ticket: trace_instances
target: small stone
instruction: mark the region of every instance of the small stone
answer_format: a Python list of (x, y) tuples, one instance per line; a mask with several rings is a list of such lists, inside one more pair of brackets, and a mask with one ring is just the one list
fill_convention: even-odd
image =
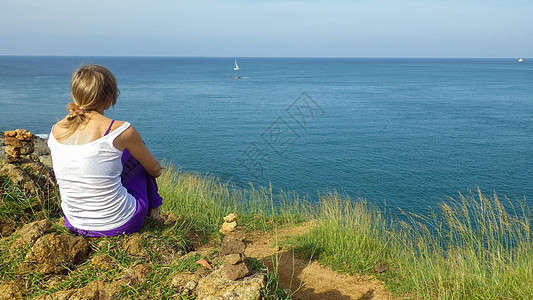
[(22, 295), (25, 289), (23, 284), (12, 281), (8, 282), (0, 282), (0, 299), (23, 299)]
[(134, 234), (124, 241), (123, 247), (125, 248), (127, 254), (131, 255), (132, 256), (144, 256), (146, 255), (146, 251), (145, 251), (143, 238), (139, 235), (138, 234)]
[(28, 155), (32, 154), (34, 150), (34, 146), (32, 142), (28, 142), (30, 143), (25, 143), (20, 149), (20, 154), (23, 155)]
[(14, 157), (6, 153), (5, 152), (4, 158), (7, 162), (11, 164), (12, 163), (19, 163), (24, 161), (22, 157)]
[(19, 140), (15, 137), (5, 137), (4, 144), (7, 145), (17, 147), (22, 147), (23, 145), (23, 141)]
[(236, 280), (244, 277), (248, 275), (250, 271), (244, 262), (241, 262), (237, 264), (228, 264), (224, 263), (223, 268), (227, 278), (230, 280)]
[(374, 271), (378, 273), (382, 273), (386, 272), (389, 268), (388, 263), (382, 263), (381, 261), (377, 261), (379, 262), (373, 267)]
[(43, 235), (44, 231), (45, 232), (51, 228), (52, 224), (49, 220), (42, 220), (26, 224), (16, 232), (21, 238), (24, 242), (32, 244)]
[(237, 225), (237, 222), (235, 221), (233, 222), (224, 222), (222, 225), (221, 229), (218, 231), (224, 234), (234, 231)]
[(232, 213), (223, 218), (225, 222), (229, 222), (227, 223), (233, 222), (237, 220), (237, 215), (234, 213)]
[(93, 280), (86, 286), (82, 288), (78, 289), (78, 291), (68, 299), (111, 299), (107, 294), (106, 289), (106, 283), (102, 280)]
[(235, 240), (239, 241), (243, 241), (245, 238), (245, 231), (241, 228), (236, 228), (234, 231), (226, 233), (225, 236), (226, 238)]
[(242, 261), (242, 259), (241, 254), (231, 254), (224, 256), (224, 264), (229, 264), (234, 265)]
[(244, 242), (226, 238), (224, 238), (223, 242), (220, 249), (220, 255), (237, 254), (241, 254), (245, 252), (246, 246)]
[[(11, 219), (8, 219), (4, 220), (0, 220), (0, 238), (9, 236), (15, 231), (16, 227), (16, 223)], [(1, 192), (0, 194), (1, 196)], [(1, 206), (1, 202), (0, 204)]]
[(134, 273), (136, 282), (139, 284), (144, 282), (145, 281), (147, 276), (152, 272), (152, 270), (150, 266), (146, 264), (139, 264), (133, 268)]
[(5, 147), (5, 152), (9, 155), (13, 157), (17, 158), (21, 156), (21, 147), (17, 147), (9, 145)]
[(97, 255), (99, 256), (95, 256), (91, 261), (91, 264), (95, 267), (104, 271), (112, 269), (114, 265), (114, 261), (107, 255)]

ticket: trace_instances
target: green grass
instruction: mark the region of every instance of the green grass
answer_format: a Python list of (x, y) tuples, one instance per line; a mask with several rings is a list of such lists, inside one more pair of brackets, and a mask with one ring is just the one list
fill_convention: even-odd
[[(117, 297), (124, 299), (143, 296), (167, 298), (178, 292), (169, 285), (176, 272), (195, 271), (197, 256), (169, 264), (166, 260), (171, 250), (178, 251), (187, 249), (187, 235), (191, 232), (199, 233), (219, 242), (221, 237), (218, 232), (224, 216), (233, 212), (237, 212), (240, 225), (245, 225), (248, 230), (267, 230), (275, 232), (277, 225), (310, 221), (314, 224), (310, 232), (289, 240), (289, 245), (297, 252), (343, 272), (374, 275), (384, 281), (388, 290), (398, 297), (421, 299), (522, 299), (533, 298), (533, 264), (533, 245), (531, 227), (531, 209), (519, 201), (505, 198), (503, 204), (497, 194), (487, 197), (479, 191), (444, 200), (436, 212), (426, 215), (417, 215), (405, 212), (401, 219), (369, 204), (363, 199), (352, 199), (334, 192), (322, 195), (319, 202), (314, 204), (294, 193), (283, 192), (273, 195), (270, 187), (236, 189), (212, 176), (181, 172), (169, 164), (158, 181), (160, 192), (164, 200), (162, 213), (172, 213), (178, 216), (175, 226), (163, 226), (149, 221), (140, 232), (148, 255), (144, 258), (133, 257), (126, 254), (122, 244), (127, 237), (90, 239), (92, 252), (88, 261), (74, 269), (58, 284), (50, 285), (50, 277), (44, 274), (21, 272), (16, 266), (23, 261), (29, 247), (14, 247), (14, 236), (0, 240), (0, 282), (24, 280), (28, 286), (27, 297), (80, 287), (97, 278), (110, 282), (124, 270), (140, 263), (148, 263), (154, 271), (147, 281), (139, 286), (124, 287)], [(1, 218), (14, 218), (18, 226), (33, 220), (48, 218), (55, 224), (51, 231), (66, 231), (58, 222), (60, 217), (58, 192), (44, 189), (37, 195), (32, 196), (0, 178), (2, 189)], [(275, 271), (269, 275), (268, 299), (289, 299), (289, 295), (278, 286)], [(92, 267), (89, 259), (97, 255), (108, 255), (115, 263), (116, 267), (105, 271)], [(380, 275), (373, 270), (377, 263), (388, 265), (388, 270)], [(259, 261), (253, 260), (249, 263), (256, 269), (261, 268)]]
[(533, 267), (528, 261), (533, 260), (533, 247), (530, 224), (531, 215), (523, 204), (517, 212), (512, 202), (507, 199), (507, 210), (495, 194), (491, 199), (478, 190), (478, 194), (459, 195), (459, 200), (450, 199), (440, 205), (440, 213), (424, 216), (405, 213), (407, 222), (392, 218), (385, 218), (379, 210), (371, 207), (360, 199), (354, 201), (336, 194), (324, 195), (316, 213), (317, 225), (312, 231), (296, 240), (295, 246), (309, 255), (313, 255), (320, 261), (343, 271), (377, 275), (372, 268), (378, 263), (387, 263), (390, 269), (378, 277), (384, 280), (389, 290), (397, 295), (415, 298), (460, 299), (522, 299), (533, 298), (533, 286), (527, 283), (533, 276)]

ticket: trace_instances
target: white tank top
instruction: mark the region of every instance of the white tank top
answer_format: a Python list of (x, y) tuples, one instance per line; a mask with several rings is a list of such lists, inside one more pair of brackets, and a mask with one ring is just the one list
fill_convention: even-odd
[(122, 185), (120, 175), (123, 169), (121, 161), (122, 152), (114, 147), (113, 143), (114, 139), (129, 127), (130, 123), (126, 122), (118, 128), (101, 138), (86, 144), (78, 145), (65, 145), (58, 142), (50, 131), (48, 145), (51, 151), (53, 169), (59, 186), (62, 211), (72, 226), (82, 230), (101, 231), (114, 229), (124, 225), (136, 211), (136, 200)]

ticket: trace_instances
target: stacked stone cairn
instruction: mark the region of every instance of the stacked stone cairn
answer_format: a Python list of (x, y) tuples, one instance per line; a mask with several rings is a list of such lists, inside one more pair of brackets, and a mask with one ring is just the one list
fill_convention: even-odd
[[(43, 164), (38, 155), (34, 154), (35, 146), (34, 139), (34, 135), (30, 132), (24, 129), (17, 129), (10, 131), (4, 131), (4, 138), (5, 150), (4, 158), (6, 163), (0, 164), (0, 176), (0, 184), (2, 181), (2, 177), (7, 177), (14, 183), (21, 187), (25, 190), (35, 194), (36, 182), (41, 186), (46, 185), (56, 187), (55, 177), (51, 167)], [(39, 150), (39, 152), (47, 152), (48, 155), (50, 150), (46, 147), (46, 151)]]
[(245, 235), (244, 229), (237, 226), (237, 215), (233, 213), (225, 217), (224, 218), (224, 223), (219, 231), (225, 236), (220, 250), (220, 254), (223, 258), (223, 270), (226, 276), (230, 280), (237, 280), (248, 275), (250, 272), (244, 261), (244, 253), (247, 245), (244, 243)]
[(12, 131), (5, 131), (4, 134), (5, 154), (5, 160), (9, 163), (19, 163), (23, 162), (25, 156), (29, 156), (33, 153), (34, 149), (33, 134), (27, 130), (21, 129), (17, 129)]

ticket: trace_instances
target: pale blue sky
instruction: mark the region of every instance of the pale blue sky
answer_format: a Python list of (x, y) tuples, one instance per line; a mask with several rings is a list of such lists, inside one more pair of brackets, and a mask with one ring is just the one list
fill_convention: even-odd
[(93, 0), (89, 1), (73, 0), (0, 0), (0, 55), (41, 55), (214, 56), (242, 57), (246, 56), (333, 57), (533, 57), (533, 1), (453, 0), (440, 1), (420, 0), (397, 1), (391, 0), (319, 0), (311, 1), (299, 0), (277, 1), (260, 0), (190, 1)]

